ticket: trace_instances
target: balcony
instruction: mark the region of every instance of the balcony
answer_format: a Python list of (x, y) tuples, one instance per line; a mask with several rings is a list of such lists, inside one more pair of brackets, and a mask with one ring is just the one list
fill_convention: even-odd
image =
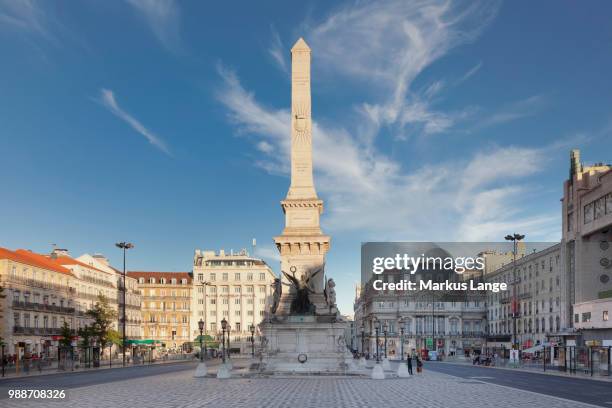
[(14, 300), (12, 304), (13, 309), (28, 310), (59, 313), (68, 314), (74, 314), (76, 308), (70, 307), (65, 307), (54, 305), (50, 305), (42, 303), (36, 303), (21, 301), (16, 301)]
[(112, 282), (105, 280), (95, 278), (88, 276), (81, 276), (80, 279), (97, 285), (104, 286), (110, 288), (115, 288), (115, 286)]
[[(61, 335), (62, 329), (60, 328), (45, 328), (35, 327), (13, 326), (13, 334), (33, 335), (46, 336), (57, 335)], [(70, 329), (71, 335), (75, 335), (76, 333), (74, 329)]]

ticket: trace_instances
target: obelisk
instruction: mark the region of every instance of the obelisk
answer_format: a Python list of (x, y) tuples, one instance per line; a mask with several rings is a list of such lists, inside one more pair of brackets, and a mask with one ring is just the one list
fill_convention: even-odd
[[(291, 107), (291, 183), (285, 200), (280, 202), (285, 215), (285, 227), (281, 235), (274, 238), (277, 247), (281, 256), (281, 270), (287, 273), (293, 273), (298, 278), (311, 273), (323, 267), (325, 254), (329, 250), (330, 237), (321, 232), (319, 215), (323, 213), (323, 201), (318, 198), (314, 185), (312, 155), (312, 116), (310, 73), (311, 50), (301, 37), (291, 49), (292, 64)], [(317, 314), (328, 312), (323, 293), (325, 282), (324, 271), (320, 270), (311, 280), (311, 286), (314, 291), (311, 300), (317, 308)], [(283, 295), (279, 312), (288, 313), (288, 304), (291, 299), (291, 291)], [(289, 284), (285, 276), (282, 276), (283, 282)]]
[(259, 326), (262, 337), (260, 371), (274, 373), (284, 372), (333, 373), (344, 373), (352, 357), (345, 347), (346, 322), (341, 318), (335, 304), (335, 294), (331, 280), (327, 286), (324, 267), (325, 257), (330, 245), (330, 237), (323, 234), (320, 227), (319, 218), (323, 211), (323, 202), (318, 198), (313, 181), (312, 121), (311, 116), (310, 70), (311, 50), (301, 37), (291, 49), (292, 65), (291, 126), (291, 183), (286, 198), (280, 202), (285, 215), (285, 227), (280, 236), (273, 237), (281, 256), (282, 286), (275, 282), (266, 316)]

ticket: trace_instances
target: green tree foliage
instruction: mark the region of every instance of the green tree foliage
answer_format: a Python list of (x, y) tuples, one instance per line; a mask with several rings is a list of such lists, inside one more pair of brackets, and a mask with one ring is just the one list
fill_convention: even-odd
[(59, 339), (59, 344), (61, 348), (63, 348), (67, 349), (71, 347), (71, 344), (72, 332), (67, 322), (64, 322), (63, 326), (61, 328), (61, 339)]
[(122, 346), (123, 345), (122, 336), (120, 332), (116, 330), (112, 329), (110, 329), (107, 336), (107, 340), (113, 344), (118, 346)]
[(79, 328), (77, 333), (79, 336), (81, 340), (81, 342), (80, 346), (84, 348), (88, 347), (91, 345), (93, 334), (92, 328), (90, 326), (86, 325), (85, 327)]
[(104, 295), (100, 294), (96, 303), (93, 308), (87, 311), (86, 315), (94, 320), (91, 325), (92, 335), (96, 340), (98, 344), (97, 345), (104, 348), (109, 340), (109, 333), (112, 329), (112, 325), (117, 317), (117, 312), (110, 307), (108, 300)]

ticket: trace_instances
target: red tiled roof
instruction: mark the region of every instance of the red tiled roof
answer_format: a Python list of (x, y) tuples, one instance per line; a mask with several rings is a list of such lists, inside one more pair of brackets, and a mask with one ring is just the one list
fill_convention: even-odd
[(127, 274), (129, 277), (138, 278), (143, 278), (147, 279), (152, 277), (156, 279), (158, 283), (160, 278), (165, 278), (169, 281), (171, 279), (175, 278), (180, 281), (180, 279), (187, 279), (187, 283), (192, 283), (192, 278), (188, 272), (165, 272), (143, 271), (128, 271)]
[(32, 266), (54, 271), (70, 276), (74, 276), (70, 270), (49, 260), (45, 255), (38, 254), (28, 250), (20, 249), (13, 251), (0, 247), (0, 259), (7, 259)]

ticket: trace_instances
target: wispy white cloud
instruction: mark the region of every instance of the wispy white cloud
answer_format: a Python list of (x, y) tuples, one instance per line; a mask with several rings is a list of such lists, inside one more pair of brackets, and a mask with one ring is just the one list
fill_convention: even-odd
[[(445, 161), (439, 160), (408, 171), (402, 162), (379, 148), (376, 141), (384, 132), (397, 139), (409, 137), (413, 134), (429, 135), (448, 131), (459, 122), (474, 117), (476, 108), (470, 107), (456, 111), (436, 110), (436, 102), (448, 85), (444, 80), (435, 80), (416, 88), (415, 79), (436, 61), (455, 47), (475, 39), (497, 12), (497, 2), (460, 3), (422, 0), (409, 2), (408, 1), (361, 2), (337, 9), (320, 23), (307, 25), (305, 37), (313, 50), (315, 74), (326, 74), (357, 82), (367, 96), (358, 108), (358, 117), (345, 122), (340, 118), (328, 118), (331, 126), (317, 121), (313, 122), (313, 151), (317, 189), (327, 201), (327, 214), (324, 218), (325, 228), (332, 233), (355, 231), (364, 239), (469, 240), (499, 239), (512, 226), (524, 226), (531, 237), (548, 237), (558, 230), (556, 217), (548, 213), (527, 214), (521, 200), (525, 196), (537, 194), (537, 187), (528, 181), (546, 164), (546, 150), (516, 146), (492, 146)], [(240, 135), (251, 139), (263, 155), (256, 165), (274, 174), (288, 175), (290, 160), (290, 111), (266, 106), (241, 84), (235, 72), (218, 66), (223, 83), (216, 97), (226, 108), (231, 121)], [(477, 65), (462, 76), (467, 79), (481, 68)], [(350, 130), (366, 128), (369, 133), (366, 137)], [(261, 142), (272, 148), (261, 149)]]
[(464, 82), (470, 78), (474, 75), (480, 70), (483, 65), (483, 61), (479, 61), (475, 66), (470, 69), (459, 79), (458, 83), (460, 83)]
[(57, 43), (57, 39), (51, 27), (59, 25), (55, 18), (47, 12), (42, 3), (30, 0), (0, 0), (0, 30), (3, 28), (34, 34), (44, 38), (53, 43)]
[(175, 0), (126, 0), (137, 12), (143, 16), (153, 33), (164, 47), (169, 50), (174, 51), (180, 50), (181, 46), (180, 29), (180, 10)]
[(283, 44), (279, 34), (273, 26), (271, 27), (272, 35), (272, 43), (269, 48), (268, 51), (271, 56), (276, 63), (283, 72), (288, 73), (288, 69), (286, 57), (287, 51)]
[(169, 156), (172, 156), (164, 141), (147, 128), (138, 120), (121, 108), (116, 101), (114, 93), (112, 90), (105, 89), (101, 89), (98, 101), (106, 108), (116, 116), (125, 122), (137, 132), (146, 138), (148, 142)]
[(497, 111), (489, 115), (475, 125), (475, 129), (479, 129), (502, 124), (519, 119), (532, 116), (540, 112), (547, 101), (544, 95), (534, 95), (524, 99), (514, 102), (503, 107)]
[[(532, 234), (554, 229), (556, 224), (548, 214), (524, 220), (520, 211), (519, 199), (532, 190), (524, 181), (540, 171), (546, 161), (545, 149), (514, 147), (493, 147), (464, 158), (424, 166), (412, 172), (403, 172), (401, 163), (370, 145), (361, 144), (343, 128), (330, 128), (315, 122), (313, 126), (313, 153), (318, 191), (328, 199), (328, 216), (324, 219), (331, 232), (358, 231), (365, 237), (376, 239), (438, 239), (476, 240), (498, 238), (507, 226), (520, 222), (529, 227)], [(244, 89), (233, 72), (219, 68), (225, 84), (216, 97), (226, 106), (231, 121), (243, 136), (253, 138), (255, 145), (264, 142), (274, 147), (274, 153), (267, 155), (258, 165), (275, 174), (289, 174), (290, 111), (268, 108), (256, 101), (255, 96)]]
[(498, 2), (457, 2), (420, 0), (416, 1), (390, 0), (377, 2), (365, 2), (339, 9), (321, 23), (311, 27), (307, 37), (316, 53), (318, 64), (326, 70), (355, 78), (365, 85), (373, 86), (378, 92), (378, 98), (373, 102), (364, 103), (361, 110), (377, 126), (388, 126), (409, 127), (412, 133), (432, 134), (445, 131), (457, 121), (465, 117), (465, 112), (447, 113), (435, 110), (431, 100), (434, 94), (413, 89), (413, 81), (425, 69), (452, 49), (476, 38), (497, 13)]

